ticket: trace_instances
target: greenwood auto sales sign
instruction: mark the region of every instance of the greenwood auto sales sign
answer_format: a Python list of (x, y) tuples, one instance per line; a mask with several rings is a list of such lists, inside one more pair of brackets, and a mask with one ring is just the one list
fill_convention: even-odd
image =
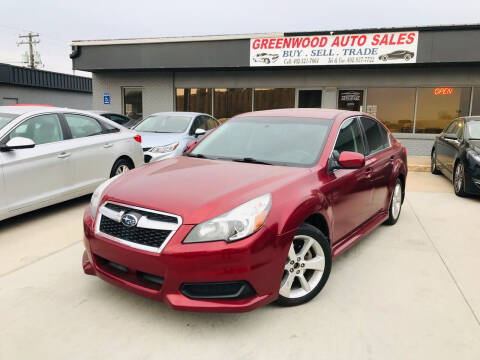
[(375, 33), (361, 34), (347, 34), (323, 36), (309, 36), (262, 38), (252, 38), (250, 42), (250, 66), (301, 66), (324, 65), (388, 64), (395, 63), (415, 63), (417, 54), (418, 31), (406, 32)]

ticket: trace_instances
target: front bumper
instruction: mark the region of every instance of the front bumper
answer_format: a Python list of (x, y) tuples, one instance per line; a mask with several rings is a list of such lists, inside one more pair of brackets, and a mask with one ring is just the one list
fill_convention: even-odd
[[(240, 312), (249, 311), (276, 300), (290, 243), (294, 235), (294, 231), (281, 235), (276, 235), (273, 229), (264, 226), (260, 231), (245, 239), (228, 244), (224, 242), (215, 242), (192, 244), (182, 244), (182, 241), (194, 225), (182, 225), (171, 239), (161, 253), (152, 253), (137, 249), (103, 238), (99, 235), (95, 234), (89, 208), (87, 208), (84, 217), (84, 241), (86, 249), (82, 262), (85, 274), (95, 275), (110, 283), (145, 297), (164, 302), (173, 308), (179, 310), (213, 312)], [(226, 283), (241, 282), (250, 285), (253, 291), (246, 296), (230, 299), (193, 299), (182, 293), (182, 285), (202, 283)]]

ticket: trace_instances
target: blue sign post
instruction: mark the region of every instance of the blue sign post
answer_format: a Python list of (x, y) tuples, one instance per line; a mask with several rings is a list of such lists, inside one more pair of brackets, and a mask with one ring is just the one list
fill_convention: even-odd
[(104, 93), (103, 98), (103, 103), (106, 105), (110, 105), (111, 103), (111, 98), (109, 93)]

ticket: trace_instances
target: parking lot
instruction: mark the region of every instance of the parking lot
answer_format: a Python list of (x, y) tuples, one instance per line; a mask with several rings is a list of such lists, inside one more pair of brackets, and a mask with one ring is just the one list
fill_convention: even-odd
[(424, 172), (410, 172), (407, 182), (407, 195), (399, 222), (394, 227), (382, 226), (335, 261), (329, 281), (320, 296), (300, 307), (286, 308), (270, 305), (246, 314), (212, 314), (177, 312), (160, 303), (145, 299), (83, 274), (81, 265), (82, 245), (82, 212), (90, 199), (86, 197), (0, 222), (0, 359), (152, 359), (156, 358), (237, 359), (285, 359), (289, 358), (350, 359), (480, 359), (480, 289), (478, 275), (480, 260), (480, 238), (478, 228), (480, 199), (456, 198), (447, 179)]

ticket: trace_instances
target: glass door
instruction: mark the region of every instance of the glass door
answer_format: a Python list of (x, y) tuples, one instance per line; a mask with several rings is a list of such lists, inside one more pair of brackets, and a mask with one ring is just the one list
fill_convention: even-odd
[(360, 109), (363, 104), (363, 90), (338, 90), (338, 109), (353, 111), (360, 111)]

